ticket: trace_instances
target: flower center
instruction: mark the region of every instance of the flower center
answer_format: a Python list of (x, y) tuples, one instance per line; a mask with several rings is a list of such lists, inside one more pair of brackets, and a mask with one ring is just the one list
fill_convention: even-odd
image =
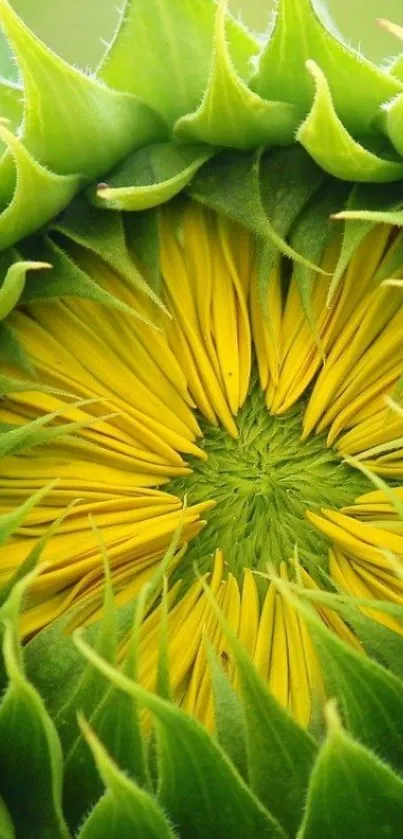
[(340, 457), (326, 446), (326, 435), (317, 435), (301, 441), (302, 424), (305, 402), (300, 402), (283, 417), (270, 415), (259, 387), (255, 385), (237, 417), (239, 436), (236, 440), (221, 428), (212, 426), (205, 421), (200, 422), (204, 436), (200, 444), (207, 455), (207, 461), (191, 460), (192, 475), (171, 482), (169, 490), (192, 504), (213, 499), (217, 504), (208, 514), (207, 526), (190, 546), (189, 553), (192, 562), (202, 562), (220, 547), (233, 572), (240, 573), (246, 567), (264, 570), (268, 563), (277, 564), (292, 557), (296, 546), (300, 556), (325, 564), (327, 550), (325, 541), (304, 516), (306, 511), (326, 507), (341, 508), (369, 489), (369, 482), (359, 471), (340, 461)]

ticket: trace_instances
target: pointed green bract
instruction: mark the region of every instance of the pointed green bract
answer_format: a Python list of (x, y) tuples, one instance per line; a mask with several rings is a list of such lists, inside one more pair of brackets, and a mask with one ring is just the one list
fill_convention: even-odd
[[(403, 739), (400, 732), (400, 720), (403, 714), (403, 696), (402, 683), (399, 679), (376, 662), (343, 643), (308, 607), (292, 596), (290, 601), (301, 613), (308, 625), (319, 656), (327, 693), (338, 700), (349, 731), (363, 743), (401, 772), (403, 768)], [(276, 581), (286, 598), (290, 599), (289, 591), (280, 581)]]
[(219, 659), (210, 644), (207, 648), (209, 667), (211, 672), (212, 686), (214, 698), (214, 709), (217, 738), (223, 750), (228, 756), (243, 778), (247, 778), (246, 733), (246, 724), (244, 708), (240, 699), (230, 682), (222, 667)]
[[(25, 678), (17, 652), (17, 629), (8, 618), (5, 628), (3, 652), (8, 676), (10, 681), (0, 707), (0, 763), (8, 769), (0, 775), (0, 793), (4, 798), (16, 827), (17, 836), (28, 836), (32, 839), (69, 839), (69, 834), (62, 815), (61, 800), (62, 766), (62, 753), (55, 729), (38, 694)], [(21, 790), (24, 795), (24, 806), (21, 806)]]
[(403, 781), (375, 756), (352, 739), (343, 731), (333, 708), (328, 708), (329, 732), (316, 761), (311, 778), (305, 816), (297, 839), (352, 839), (379, 839), (386, 836), (392, 839), (400, 835), (403, 818)]
[[(45, 486), (32, 495), (23, 503), (16, 508), (10, 513), (0, 515), (0, 544), (3, 544), (12, 534), (21, 523), (30, 510), (45, 496), (51, 487), (49, 486)], [(0, 596), (0, 603), (2, 603), (4, 599), (1, 591)]]
[(334, 176), (345, 180), (371, 182), (388, 182), (403, 179), (403, 164), (382, 159), (365, 148), (351, 136), (334, 109), (331, 93), (325, 75), (316, 63), (310, 60), (306, 64), (308, 70), (315, 82), (315, 95), (312, 107), (307, 117), (298, 130), (297, 139), (320, 166)]
[[(314, 200), (310, 202), (297, 219), (291, 231), (290, 238), (291, 243), (297, 252), (308, 258), (310, 262), (320, 264), (325, 247), (334, 233), (334, 227), (331, 216), (339, 207), (343, 205), (349, 188), (345, 183), (327, 180), (314, 196)], [(297, 284), (305, 314), (320, 348), (320, 340), (317, 331), (317, 325), (312, 313), (311, 302), (312, 291), (316, 282), (321, 282), (321, 277), (311, 269), (300, 263), (296, 263), (294, 267), (294, 276)]]
[(42, 277), (41, 273), (33, 279), (27, 278), (21, 299), (22, 303), (30, 303), (38, 301), (54, 301), (67, 296), (77, 297), (94, 301), (102, 305), (125, 312), (148, 323), (140, 313), (106, 290), (98, 283), (90, 278), (57, 244), (48, 237), (44, 237), (40, 243), (37, 252), (51, 264), (51, 268)]
[[(153, 291), (137, 269), (130, 254), (126, 240), (123, 217), (117, 213), (105, 213), (101, 212), (91, 205), (83, 196), (78, 196), (60, 219), (54, 223), (53, 228), (74, 242), (83, 246), (99, 256), (106, 264), (120, 275), (128, 284), (147, 296), (151, 297), (158, 306), (163, 307), (160, 299)], [(82, 280), (79, 285), (85, 285)]]
[(232, 62), (227, 39), (225, 27), (227, 0), (220, 0), (217, 11), (213, 40), (212, 66), (206, 89), (201, 103), (196, 111), (183, 117), (176, 122), (174, 132), (176, 139), (187, 141), (201, 141), (216, 145), (231, 146), (241, 149), (251, 149), (259, 146), (288, 145), (292, 143), (299, 119), (297, 109), (288, 103), (266, 101), (250, 90), (247, 85), (238, 74)]
[(15, 166), (11, 181), (11, 192), (6, 185), (7, 196), (3, 196), (3, 190), (0, 185), (0, 196), (9, 202), (0, 214), (0, 251), (15, 243), (20, 239), (33, 233), (68, 204), (81, 185), (81, 177), (76, 175), (62, 175), (56, 174), (38, 163), (27, 150), (21, 141), (16, 138), (0, 121), (0, 137), (9, 148), (0, 162), (0, 184), (2, 173), (2, 164), (14, 160)]
[(269, 692), (258, 675), (248, 655), (219, 608), (209, 588), (204, 584), (205, 593), (212, 605), (232, 651), (237, 667), (243, 701), (246, 727), (245, 736), (247, 757), (248, 777), (253, 791), (280, 823), (287, 836), (295, 836), (303, 811), (306, 791), (311, 770), (318, 747), (313, 737), (298, 725)]
[[(10, 430), (0, 436), (0, 457), (15, 453), (25, 448), (31, 448), (65, 435), (71, 434), (90, 424), (94, 421), (93, 419), (77, 422), (69, 422), (56, 426), (51, 426), (52, 420), (64, 413), (65, 409), (61, 408), (51, 413), (39, 417), (22, 425), (13, 426)], [(92, 401), (98, 401), (97, 400), (80, 400), (71, 402), (71, 407), (80, 407)], [(107, 415), (98, 419), (106, 419)]]
[(82, 717), (80, 724), (107, 791), (94, 808), (78, 834), (78, 839), (146, 839), (175, 839), (176, 835), (171, 828), (168, 820), (155, 798), (140, 788), (122, 772), (118, 768), (94, 733)]
[(0, 78), (0, 113), (2, 118), (7, 120), (10, 128), (14, 133), (21, 123), (23, 114), (23, 103), (24, 93), (23, 89), (19, 84), (13, 83), (1, 77)]
[(15, 839), (15, 834), (14, 827), (7, 809), (2, 798), (0, 796), (0, 839)]
[(93, 200), (96, 205), (105, 209), (132, 211), (146, 210), (159, 205), (169, 200), (186, 187), (194, 175), (216, 151), (205, 145), (175, 145), (171, 143), (162, 143), (149, 146), (129, 156), (120, 168), (111, 173), (106, 184), (99, 185)]
[(5, 319), (11, 312), (17, 304), (23, 293), (25, 285), (27, 270), (34, 270), (51, 268), (50, 264), (30, 261), (20, 261), (13, 264), (8, 270), (0, 288), (0, 321)]
[[(133, 93), (161, 114), (168, 126), (172, 126), (178, 118), (195, 110), (198, 106), (205, 90), (210, 71), (215, 13), (217, 8), (213, 0), (126, 0), (119, 29), (99, 71), (99, 76), (112, 87)], [(258, 53), (258, 44), (246, 30), (230, 18), (228, 25), (231, 58), (238, 72), (243, 80), (252, 74), (251, 58)]]
[(99, 176), (125, 157), (134, 146), (144, 144), (159, 132), (159, 122), (150, 110), (130, 96), (112, 91), (95, 79), (85, 75), (62, 60), (41, 42), (25, 25), (6, 0), (0, 0), (0, 20), (15, 52), (24, 84), (24, 114), (21, 139), (27, 149), (39, 163), (62, 175), (80, 174), (88, 181)]
[(339, 42), (324, 27), (313, 8), (312, 0), (280, 0), (274, 31), (262, 55), (258, 73), (254, 81), (254, 88), (262, 97), (290, 102), (299, 106), (301, 118), (310, 110), (314, 92), (312, 80), (305, 70), (305, 61), (312, 60), (320, 67), (328, 82), (336, 113), (353, 135), (367, 134), (370, 130), (373, 119), (381, 105), (402, 91), (402, 83), (383, 72), (352, 49)]
[(305, 153), (302, 149), (298, 148), (279, 150), (264, 155), (259, 151), (255, 153), (247, 153), (232, 151), (224, 152), (213, 159), (198, 173), (188, 188), (189, 194), (200, 202), (238, 222), (260, 238), (266, 253), (261, 285), (262, 299), (269, 279), (269, 271), (276, 253), (280, 253), (311, 268), (321, 270), (291, 247), (285, 237), (297, 216), (324, 178), (324, 174)]
[[(76, 632), (75, 639), (78, 647), (87, 658), (118, 687), (137, 699), (151, 711), (157, 722), (157, 750), (158, 754), (159, 802), (169, 813), (180, 833), (181, 839), (204, 839), (205, 835), (229, 836), (233, 839), (243, 839), (247, 836), (257, 835), (269, 839), (285, 839), (285, 835), (279, 825), (263, 807), (244, 783), (218, 746), (199, 723), (174, 705), (147, 691), (111, 667), (92, 650)], [(212, 777), (215, 783), (210, 783)]]
[(0, 360), (15, 365), (28, 374), (34, 375), (32, 365), (24, 349), (18, 340), (15, 334), (11, 328), (3, 322), (0, 322)]

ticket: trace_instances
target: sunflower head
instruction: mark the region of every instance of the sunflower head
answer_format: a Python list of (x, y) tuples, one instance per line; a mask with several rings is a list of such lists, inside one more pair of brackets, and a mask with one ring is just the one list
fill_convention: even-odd
[[(67, 66), (29, 31), (6, 0), (0, 0), (0, 19), (18, 60), (24, 89), (3, 83), (0, 94), (9, 123), (0, 122), (1, 265), (0, 310), (0, 611), (6, 691), (0, 709), (0, 756), (10, 768), (0, 786), (0, 822), (7, 837), (160, 837), (330, 837), (392, 835), (402, 815), (402, 745), (393, 722), (401, 712), (401, 652), (403, 589), (403, 410), (401, 381), (403, 358), (402, 120), (403, 80), (400, 61), (382, 71), (331, 36), (307, 0), (282, 0), (271, 36), (262, 44), (228, 13), (225, 0), (151, 0), (126, 3), (117, 33), (94, 77)], [(34, 827), (28, 818), (31, 791), (37, 810)], [(322, 805), (330, 777), (333, 801)]]

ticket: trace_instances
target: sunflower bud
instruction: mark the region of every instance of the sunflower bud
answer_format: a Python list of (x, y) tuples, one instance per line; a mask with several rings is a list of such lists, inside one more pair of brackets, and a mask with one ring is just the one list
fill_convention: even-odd
[(7, 0), (0, 0), (0, 20), (19, 65), (24, 92), (2, 82), (0, 185), (0, 359), (0, 620), (2, 701), (0, 707), (0, 835), (48, 839), (123, 837), (301, 837), (397, 836), (403, 815), (403, 744), (398, 724), (402, 708), (403, 560), (403, 322), (402, 153), (403, 76), (399, 59), (387, 73), (330, 35), (308, 0), (281, 0), (271, 38), (262, 44), (228, 13), (226, 0), (127, 0), (115, 37), (93, 77), (67, 65), (28, 30)]

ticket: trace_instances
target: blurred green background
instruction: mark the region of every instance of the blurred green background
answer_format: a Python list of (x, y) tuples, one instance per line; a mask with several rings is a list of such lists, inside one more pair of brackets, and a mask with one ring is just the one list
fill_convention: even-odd
[[(95, 67), (104, 49), (102, 42), (109, 40), (117, 20), (117, 0), (10, 0), (13, 6), (39, 36), (65, 58), (81, 67)], [(316, 5), (324, 11), (328, 10), (344, 39), (360, 49), (363, 53), (377, 62), (400, 51), (398, 41), (376, 27), (376, 17), (385, 17), (403, 24), (403, 0), (316, 0)], [(244, 21), (259, 33), (266, 29), (275, 0), (231, 0), (232, 10), (241, 14)], [(0, 72), (7, 73), (7, 52), (4, 44), (0, 44)]]

